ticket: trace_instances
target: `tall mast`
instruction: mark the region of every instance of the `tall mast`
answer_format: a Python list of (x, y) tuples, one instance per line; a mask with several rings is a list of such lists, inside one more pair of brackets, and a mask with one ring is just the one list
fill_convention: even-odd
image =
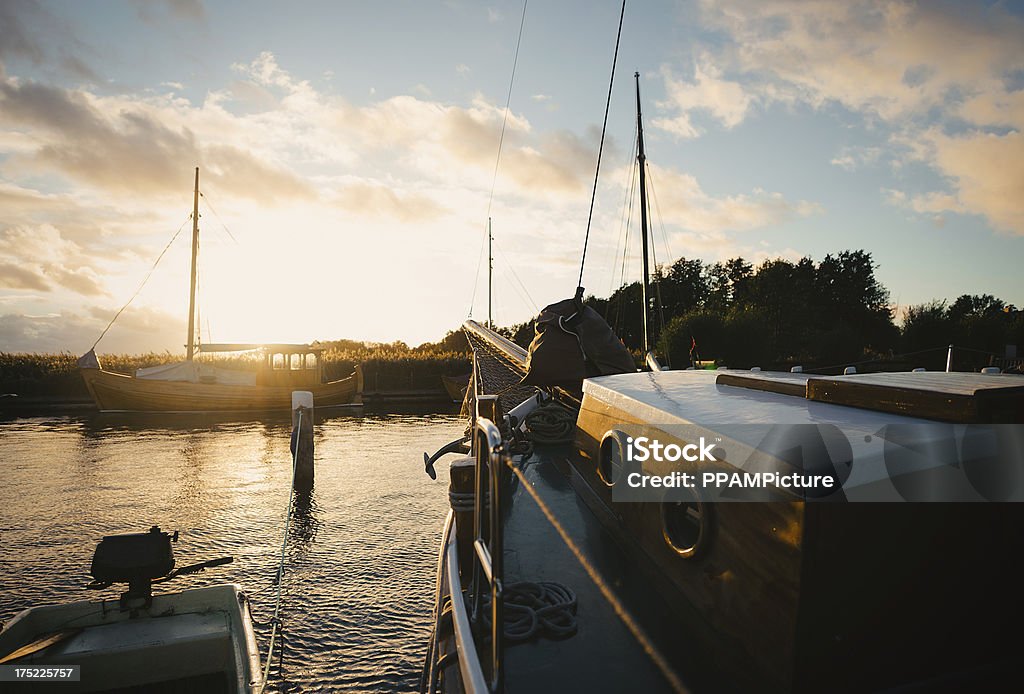
[(489, 216), (488, 221), (488, 327), (493, 329), (492, 310), (492, 283), (493, 267), (492, 244), (493, 237), (491, 227), (491, 219)]
[(190, 285), (187, 354), (187, 360), (191, 361), (193, 358), (195, 342), (195, 307), (197, 272), (197, 260), (199, 229), (198, 225), (199, 179), (199, 167), (195, 168), (194, 206), (192, 218), (193, 222)]
[(645, 355), (650, 351), (649, 344), (649, 276), (647, 200), (645, 170), (645, 164), (646, 160), (644, 148), (641, 105), (640, 98), (639, 72), (635, 72), (636, 91), (638, 149), (639, 177), (642, 237), (643, 279), (642, 290), (643, 312), (643, 346)]

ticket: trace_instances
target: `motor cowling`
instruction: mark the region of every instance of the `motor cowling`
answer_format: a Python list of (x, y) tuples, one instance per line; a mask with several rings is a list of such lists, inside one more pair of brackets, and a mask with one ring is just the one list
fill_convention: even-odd
[(149, 532), (106, 536), (102, 538), (95, 551), (92, 561), (90, 573), (97, 582), (109, 584), (114, 583), (128, 583), (132, 585), (150, 581), (168, 575), (174, 568), (175, 562), (171, 543), (177, 540), (177, 531), (173, 534), (162, 532), (158, 526), (153, 526)]

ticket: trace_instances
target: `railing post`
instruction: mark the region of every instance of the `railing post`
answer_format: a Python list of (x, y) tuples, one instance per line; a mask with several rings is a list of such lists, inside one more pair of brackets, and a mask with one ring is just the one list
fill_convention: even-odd
[[(476, 470), (475, 498), (474, 502), (473, 577), (470, 595), (470, 612), (476, 639), (486, 636), (480, 631), (482, 598), (485, 581), (490, 591), (491, 630), (489, 635), (491, 643), (490, 676), (489, 687), (492, 692), (500, 692), (503, 688), (504, 611), (503, 605), (503, 535), (501, 523), (502, 489), (502, 469), (505, 465), (507, 457), (500, 430), (494, 422), (481, 415), (475, 420), (473, 434)], [(499, 414), (496, 396), (489, 396), (478, 401), (478, 411)]]
[(503, 603), (503, 528), (500, 516), (502, 504), (502, 486), (504, 462), (505, 463), (503, 445), (501, 450), (489, 450), (489, 462), (491, 485), (490, 527), (492, 634), (491, 632), (492, 653), (491, 688), (493, 692), (501, 692), (503, 688), (504, 616)]

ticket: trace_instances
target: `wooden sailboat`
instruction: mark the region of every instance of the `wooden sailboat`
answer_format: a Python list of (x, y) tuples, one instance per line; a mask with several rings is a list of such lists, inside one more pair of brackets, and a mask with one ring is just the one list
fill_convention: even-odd
[[(361, 405), (363, 381), (359, 365), (350, 376), (335, 381), (323, 382), (322, 348), (305, 344), (197, 344), (195, 336), (197, 259), (199, 238), (198, 213), (199, 189), (199, 169), (195, 168), (195, 178), (187, 348), (186, 361), (139, 370), (133, 377), (103, 370), (93, 348), (79, 360), (78, 365), (90, 393), (101, 411), (155, 411), (168, 412), (288, 410), (293, 390), (310, 390), (318, 407)], [(259, 352), (256, 369), (246, 371), (222, 368), (195, 359), (198, 353), (237, 352)]]

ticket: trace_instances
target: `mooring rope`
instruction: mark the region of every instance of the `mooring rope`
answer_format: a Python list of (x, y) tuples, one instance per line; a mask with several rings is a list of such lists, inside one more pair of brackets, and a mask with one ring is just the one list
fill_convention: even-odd
[(674, 691), (684, 693), (688, 691), (667, 661), (646, 633), (627, 610), (611, 588), (573, 540), (568, 532), (556, 518), (548, 505), (540, 496), (519, 466), (509, 460), (507, 465), (521, 482), (521, 486), (535, 501), (543, 514), (553, 527), (625, 626), (631, 633)]
[[(281, 596), (289, 528), (292, 515), (296, 472), (299, 446), (296, 442), (292, 457), (292, 472), (289, 498), (285, 516), (284, 531), (276, 577), (276, 590), (274, 610), (270, 623), (272, 627), (263, 676), (263, 680), (259, 692), (263, 694), (266, 690), (272, 659), (275, 641), (280, 629), (281, 622), (279, 617), (281, 601)], [(299, 408), (295, 431), (300, 433), (302, 424), (303, 408)], [(283, 633), (281, 639), (283, 645)]]
[(580, 271), (577, 286), (582, 287), (583, 275), (595, 201), (601, 162), (609, 112), (620, 40), (623, 23), (626, 0), (623, 0), (621, 8), (610, 79), (602, 128), (589, 213), (587, 223), (586, 232), (581, 261)]

